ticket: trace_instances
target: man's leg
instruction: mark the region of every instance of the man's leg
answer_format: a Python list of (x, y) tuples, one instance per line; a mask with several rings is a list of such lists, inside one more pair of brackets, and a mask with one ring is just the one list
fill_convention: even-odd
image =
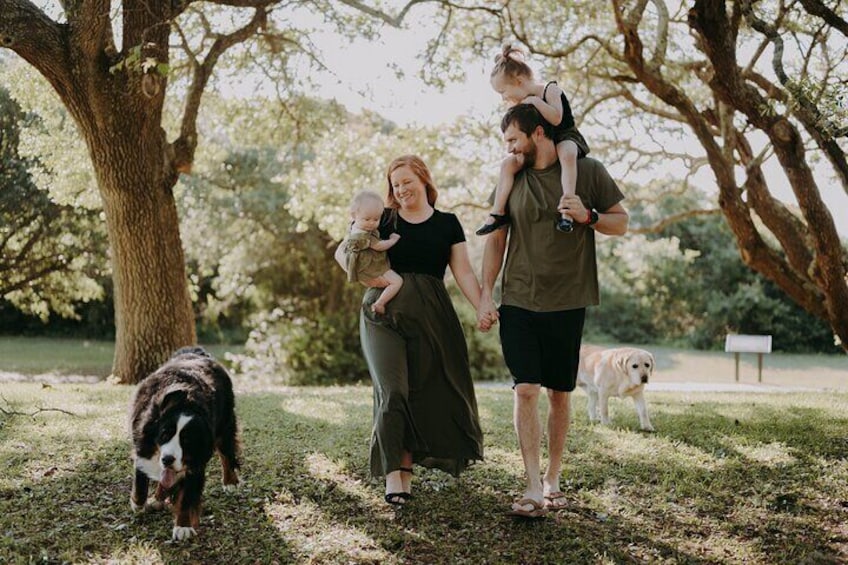
[(555, 495), (560, 492), (560, 479), (563, 453), (564, 453), (567, 436), (570, 424), (570, 393), (566, 392), (547, 389), (550, 408), (547, 423), (549, 460), (548, 466), (543, 479), (543, 487), (544, 495), (549, 498), (548, 504), (556, 507), (562, 504)]
[[(514, 423), (526, 474), (526, 489), (521, 499), (530, 499), (541, 505), (543, 501), (543, 492), (540, 474), (541, 427), (538, 411), (538, 400), (541, 387), (536, 384), (523, 383), (515, 385), (514, 394)], [(514, 503), (513, 510), (534, 511), (533, 506), (528, 504), (520, 505)]]

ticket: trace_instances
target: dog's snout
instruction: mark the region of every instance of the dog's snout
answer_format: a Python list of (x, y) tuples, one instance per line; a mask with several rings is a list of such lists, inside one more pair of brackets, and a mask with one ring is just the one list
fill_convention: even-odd
[(642, 375), (641, 378), (641, 383), (648, 383), (649, 378), (648, 375)]
[(176, 458), (172, 455), (166, 455), (162, 457), (161, 462), (164, 467), (171, 467), (174, 463)]

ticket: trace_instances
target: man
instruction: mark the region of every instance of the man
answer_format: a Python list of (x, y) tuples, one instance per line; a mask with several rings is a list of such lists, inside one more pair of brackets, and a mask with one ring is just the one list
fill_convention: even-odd
[[(579, 160), (576, 196), (562, 196), (560, 167), (548, 125), (532, 105), (520, 104), (510, 109), (503, 118), (501, 127), (508, 151), (524, 158), (524, 168), (517, 174), (509, 203), (510, 225), (489, 235), (485, 245), (482, 276), (483, 287), (478, 309), (479, 328), (485, 331), (499, 318), (503, 355), (514, 380), (514, 423), (526, 473), (526, 491), (512, 506), (509, 514), (532, 518), (541, 517), (550, 509), (562, 508), (565, 501), (559, 485), (562, 458), (570, 421), (570, 393), (575, 387), (586, 307), (599, 303), (594, 231), (609, 235), (620, 235), (626, 233), (629, 217), (620, 202), (625, 197), (599, 161), (587, 157)], [(550, 407), (547, 425), (549, 461), (544, 476), (540, 476), (541, 426), (538, 410), (538, 401), (542, 387), (546, 388)], [(497, 310), (491, 296), (501, 267), (506, 250), (501, 306)], [(557, 210), (573, 219), (575, 227), (573, 233), (562, 233), (553, 228), (558, 217)]]

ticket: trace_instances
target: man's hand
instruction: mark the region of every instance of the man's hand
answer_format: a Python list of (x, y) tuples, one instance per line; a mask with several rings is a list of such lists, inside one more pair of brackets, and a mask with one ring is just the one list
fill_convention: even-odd
[(588, 209), (586, 209), (579, 196), (574, 195), (566, 196), (565, 195), (561, 197), (558, 208), (559, 212), (567, 216), (576, 223), (581, 224), (585, 224), (589, 215)]
[(484, 332), (489, 331), (494, 324), (497, 323), (499, 316), (497, 309), (491, 297), (481, 297), (477, 310), (478, 329)]

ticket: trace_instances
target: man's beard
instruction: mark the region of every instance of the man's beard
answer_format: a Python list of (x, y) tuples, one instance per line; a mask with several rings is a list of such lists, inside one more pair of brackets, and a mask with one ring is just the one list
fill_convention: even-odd
[(537, 156), (537, 146), (534, 141), (531, 139), (528, 141), (529, 145), (526, 150), (522, 152), (524, 159), (524, 165), (527, 167), (533, 167)]

